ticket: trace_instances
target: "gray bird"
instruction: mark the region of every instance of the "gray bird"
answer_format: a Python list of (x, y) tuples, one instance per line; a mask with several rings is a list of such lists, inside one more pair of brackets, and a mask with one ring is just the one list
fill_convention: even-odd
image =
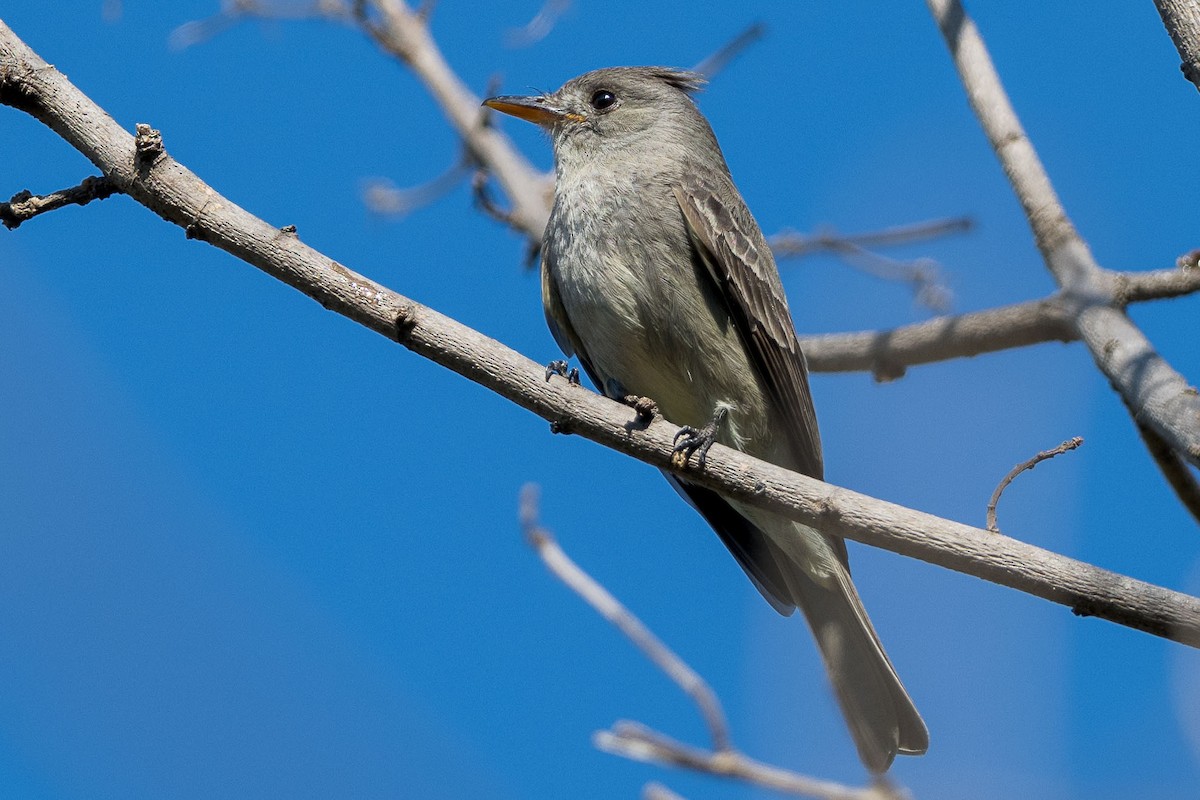
[[(699, 74), (659, 67), (597, 69), (574, 79), (550, 95), (492, 97), (484, 105), (541, 125), (552, 137), (556, 172), (554, 204), (542, 245), (542, 296), (548, 324), (561, 350), (577, 357), (596, 386), (611, 398), (650, 397), (667, 419), (683, 426), (676, 450), (684, 462), (697, 451), (702, 459), (713, 440), (819, 480), (823, 475), (821, 447), (805, 366), (771, 250), (734, 184), (714, 134), (691, 97), (705, 82)], [(809, 623), (863, 763), (874, 773), (886, 772), (896, 754), (922, 754), (928, 749), (928, 732), (883, 649), (851, 580), (844, 541), (664, 473), (681, 495), (703, 515), (768, 602), (785, 616), (799, 606)]]

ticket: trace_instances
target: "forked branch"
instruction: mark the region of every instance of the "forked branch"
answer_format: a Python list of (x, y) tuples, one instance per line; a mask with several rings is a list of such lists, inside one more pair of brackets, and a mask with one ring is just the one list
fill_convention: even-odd
[(551, 422), (560, 430), (574, 432), (662, 469), (687, 473), (687, 480), (718, 492), (727, 497), (778, 513), (832, 535), (863, 542), (1002, 584), (1066, 605), (1078, 614), (1100, 617), (1193, 646), (1200, 646), (1200, 599), (1125, 577), (997, 534), (878, 500), (788, 471), (720, 445), (714, 446), (704, 467), (673, 465), (673, 439), (679, 428), (660, 418), (642, 425), (635, 410), (557, 378), (545, 381), (545, 368), (480, 333), (356, 273), (303, 243), (294, 233), (271, 226), (220, 195), (154, 143), (153, 131), (146, 125), (138, 141), (74, 86), (64, 75), (43, 61), (0, 22), (0, 100), (44, 122), (96, 165), (116, 187), (163, 218), (185, 229), (190, 237), (212, 244), (312, 297), (321, 304), (494, 391)]

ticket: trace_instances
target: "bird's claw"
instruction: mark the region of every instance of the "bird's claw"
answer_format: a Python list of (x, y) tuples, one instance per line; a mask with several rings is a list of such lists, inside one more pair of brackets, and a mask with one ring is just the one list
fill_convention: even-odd
[(693, 454), (697, 454), (697, 465), (702, 468), (706, 465), (707, 453), (716, 440), (722, 424), (728, 412), (723, 408), (719, 408), (710, 423), (704, 427), (699, 429), (686, 425), (680, 428), (674, 436), (674, 447), (672, 453), (672, 463), (679, 468), (685, 467)]
[(576, 385), (580, 385), (580, 378), (578, 368), (569, 368), (569, 363), (565, 360), (556, 360), (549, 363), (546, 368), (545, 379), (548, 383), (552, 375), (558, 375), (567, 378), (569, 384)]
[(659, 412), (658, 405), (654, 400), (648, 397), (635, 395), (626, 395), (621, 400), (621, 402), (633, 408), (637, 414), (639, 420), (648, 424)]

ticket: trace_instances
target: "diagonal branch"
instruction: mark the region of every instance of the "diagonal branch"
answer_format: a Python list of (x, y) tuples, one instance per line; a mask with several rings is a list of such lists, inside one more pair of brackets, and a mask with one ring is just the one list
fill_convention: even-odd
[(548, 569), (603, 617), (614, 625), (694, 701), (708, 726), (713, 745), (709, 751), (681, 743), (637, 723), (619, 722), (609, 731), (598, 732), (592, 739), (596, 747), (612, 754), (640, 761), (648, 761), (741, 780), (788, 794), (825, 800), (901, 800), (905, 795), (881, 776), (871, 788), (860, 789), (817, 779), (756, 761), (733, 747), (719, 700), (708, 684), (609, 592), (574, 562), (560, 547), (552, 534), (539, 522), (538, 487), (529, 483), (521, 491), (519, 510), (521, 525), (527, 539)]
[(723, 709), (716, 695), (706, 681), (663, 642), (604, 587), (584, 571), (561, 549), (552, 533), (540, 524), (538, 503), (539, 491), (535, 485), (527, 484), (521, 491), (519, 510), (520, 521), (527, 540), (551, 572), (618, 629), (694, 702), (708, 728), (714, 750), (720, 752), (734, 751)]
[[(532, 167), (500, 131), (475, 124), (479, 99), (471, 95), (449, 68), (425, 26), (424, 17), (398, 0), (296, 0), (292, 13), (322, 16), (340, 22), (352, 17), (385, 52), (410, 65), (459, 132), (482, 167), (472, 183), (481, 209), (524, 234), (534, 243), (530, 251), (534, 255), (548, 214), (553, 179)], [(1053, 341), (1073, 342), (1080, 337), (1071, 322), (1070, 311), (1057, 295), (1035, 301), (949, 317), (942, 317), (892, 330), (810, 336), (800, 339), (813, 371), (871, 371), (879, 381), (902, 377), (907, 367)], [(1117, 293), (1128, 290), (1121, 303), (1177, 296), (1200, 290), (1200, 269), (1154, 273), (1122, 273), (1114, 278)], [(487, 175), (498, 174), (514, 208), (501, 210), (486, 191)], [(1150, 276), (1163, 275), (1161, 295), (1152, 290), (1139, 291)], [(251, 4), (257, 13), (268, 13), (268, 0), (237, 0), (237, 4)], [(368, 7), (379, 10), (375, 18), (367, 18)], [(417, 69), (418, 64), (434, 65)]]
[(1200, 397), (1185, 379), (1165, 361), (1123, 311), (1119, 275), (1101, 268), (1069, 219), (1031, 143), (1018, 120), (976, 26), (958, 0), (926, 0), (949, 47), (972, 106), (1027, 216), (1037, 245), (1068, 306), (1074, 328), (1099, 367), (1126, 404), (1137, 424), (1146, 426), (1184, 459), (1200, 467)]
[[(471, 92), (450, 67), (429, 32), (426, 19), (401, 0), (369, 0), (356, 3), (360, 23), (377, 45), (406, 64), (424, 84), (477, 161), (499, 180), (510, 200), (512, 221), (529, 236), (539, 241), (549, 216), (549, 198), (552, 191), (552, 178), (535, 169), (519, 152), (502, 132), (483, 122), (486, 118), (480, 107), (482, 99)], [(376, 12), (374, 17), (368, 17), (366, 8), (369, 4)]]
[(1070, 607), (1076, 614), (1096, 616), (1193, 646), (1200, 646), (1200, 598), (1148, 584), (997, 534), (882, 501), (791, 472), (717, 444), (703, 466), (676, 466), (671, 459), (677, 426), (659, 418), (647, 425), (635, 410), (560, 379), (545, 380), (545, 367), (464, 325), (360, 275), (304, 244), (293, 231), (277, 229), (226, 199), (154, 144), (147, 125), (144, 147), (58, 71), (39, 58), (0, 21), (0, 103), (20, 109), (43, 122), (94, 163), (115, 186), (163, 218), (184, 228), (189, 236), (210, 243), (312, 297), (322, 305), (499, 394), (550, 421), (557, 431), (576, 433), (664, 470), (686, 474), (688, 480), (747, 504), (771, 510), (832, 535), (852, 539), (1014, 588)]
[(1195, 0), (1155, 0), (1155, 4), (1166, 28), (1179, 53), (1181, 60), (1180, 69), (1186, 79), (1200, 91), (1200, 7)]

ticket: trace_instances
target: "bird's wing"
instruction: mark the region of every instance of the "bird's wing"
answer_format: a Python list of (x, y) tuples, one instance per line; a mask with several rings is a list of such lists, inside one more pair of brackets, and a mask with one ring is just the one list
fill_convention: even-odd
[(595, 369), (572, 326), (553, 276), (551, 264), (548, 263), (549, 249), (544, 247), (541, 265), (541, 278), (543, 307), (548, 327), (560, 349), (567, 357), (576, 356), (590, 379), (600, 392), (605, 392), (605, 383)]
[(575, 355), (579, 348), (578, 338), (572, 329), (557, 287), (551, 274), (551, 266), (547, 262), (547, 248), (544, 247), (540, 268), (543, 307), (548, 326), (556, 342), (567, 357)]
[(730, 181), (719, 185), (698, 170), (688, 170), (674, 190), (696, 250), (723, 297), (752, 362), (787, 430), (795, 465), (788, 465), (809, 476), (823, 478), (823, 467), (819, 434), (808, 382), (806, 363), (798, 342), (773, 257), (763, 235)]

